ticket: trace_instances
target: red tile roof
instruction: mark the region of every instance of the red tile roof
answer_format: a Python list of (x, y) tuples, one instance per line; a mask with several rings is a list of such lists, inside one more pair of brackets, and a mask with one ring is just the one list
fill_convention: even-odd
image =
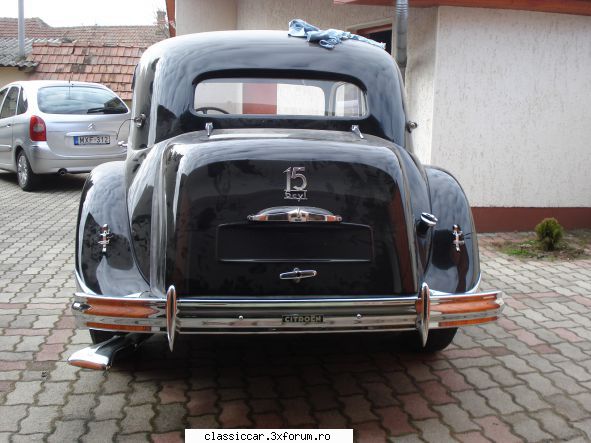
[[(167, 33), (163, 24), (159, 24), (144, 26), (89, 26), (67, 27), (52, 27), (39, 18), (25, 18), (25, 38), (64, 39), (75, 41), (85, 41), (100, 44), (136, 45), (147, 47), (168, 37)], [(18, 33), (18, 19), (12, 18), (0, 17), (0, 37), (16, 37)]]
[(146, 48), (142, 46), (124, 45), (117, 46), (82, 43), (34, 43), (32, 51), (26, 59), (39, 64), (29, 79), (62, 80), (83, 81), (101, 83), (107, 86), (125, 100), (131, 100), (132, 96), (131, 86), (135, 67), (141, 55)]
[[(150, 26), (91, 26), (69, 27), (52, 27), (39, 18), (25, 18), (25, 37), (33, 41), (33, 47), (24, 64), (37, 67), (30, 79), (52, 79), (96, 82), (105, 84), (127, 101), (131, 99), (131, 85), (134, 68), (144, 50), (151, 45), (168, 37), (164, 17), (159, 17), (158, 24)], [(14, 39), (18, 33), (18, 20), (14, 18), (0, 18), (0, 39), (5, 37)]]

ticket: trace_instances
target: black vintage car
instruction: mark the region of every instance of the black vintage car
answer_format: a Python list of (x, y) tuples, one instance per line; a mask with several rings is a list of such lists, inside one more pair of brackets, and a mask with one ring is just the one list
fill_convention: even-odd
[(71, 364), (97, 369), (109, 367), (116, 352), (154, 333), (167, 334), (171, 350), (179, 334), (360, 332), (364, 331), (415, 331), (402, 336), (427, 352), (443, 349), (451, 342), (458, 327), (495, 321), (504, 307), (500, 291), (477, 292), (480, 276), (478, 244), (469, 205), (461, 186), (447, 171), (422, 165), (414, 155), (399, 70), (388, 53), (364, 42), (348, 40), (330, 50), (280, 32), (232, 32), (195, 34), (169, 39), (147, 49), (136, 70), (128, 160), (103, 164), (92, 171), (82, 191), (76, 242), (76, 276), (78, 288), (72, 307), (80, 327), (89, 328), (94, 345), (72, 355)]

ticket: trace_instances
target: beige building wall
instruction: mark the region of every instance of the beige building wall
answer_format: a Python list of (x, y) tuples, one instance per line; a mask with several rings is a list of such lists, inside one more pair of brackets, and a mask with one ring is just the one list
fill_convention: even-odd
[[(455, 173), (474, 206), (573, 207), (591, 207), (591, 181), (588, 177), (591, 165), (591, 17), (518, 11), (442, 7), (438, 12), (431, 162)], [(412, 55), (415, 47), (408, 49)]]
[(437, 53), (437, 36), (438, 14), (437, 8), (412, 8), (409, 13), (408, 32), (408, 38), (409, 54), (405, 78), (407, 109), (408, 119), (417, 123), (418, 127), (412, 132), (415, 153), (423, 163), (428, 164), (432, 162), (432, 129), (434, 117), (433, 109), (435, 90), (435, 65)]
[(177, 35), (180, 35), (192, 33), (236, 29), (236, 0), (175, 0), (176, 20), (176, 29)]
[(335, 6), (332, 0), (182, 0), (176, 0), (176, 16), (177, 34), (181, 35), (190, 33), (236, 29), (273, 29), (277, 30), (286, 29), (289, 21), (294, 18), (300, 18), (313, 23), (321, 27), (335, 27), (352, 29), (356, 27), (391, 21), (394, 13), (394, 7), (348, 6)]
[(15, 81), (26, 80), (28, 79), (28, 75), (26, 72), (22, 71), (15, 67), (0, 67), (0, 88), (7, 84)]
[(237, 4), (237, 23), (238, 29), (270, 29), (287, 30), (289, 21), (295, 18), (300, 18), (323, 29), (330, 28), (353, 30), (360, 26), (371, 25), (376, 23), (391, 22), (394, 12), (394, 7), (362, 6), (354, 6), (334, 5), (332, 0), (239, 0)]

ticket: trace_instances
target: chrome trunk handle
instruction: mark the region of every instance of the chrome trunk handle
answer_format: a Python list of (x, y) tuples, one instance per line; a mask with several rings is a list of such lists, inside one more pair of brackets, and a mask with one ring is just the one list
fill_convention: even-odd
[(342, 216), (335, 215), (331, 212), (320, 208), (310, 207), (299, 207), (287, 206), (285, 207), (274, 207), (265, 209), (260, 211), (254, 215), (250, 215), (247, 217), (249, 221), (262, 222), (292, 222), (296, 223), (315, 222), (323, 222), (327, 223), (342, 222)]
[(279, 277), (283, 280), (294, 280), (297, 284), (301, 279), (314, 277), (318, 274), (316, 270), (301, 270), (298, 268), (294, 268), (293, 271), (281, 273)]

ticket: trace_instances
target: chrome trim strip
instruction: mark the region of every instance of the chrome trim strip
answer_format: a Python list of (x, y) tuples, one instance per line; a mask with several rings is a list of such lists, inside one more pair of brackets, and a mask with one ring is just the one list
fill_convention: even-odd
[(415, 329), (416, 314), (410, 312), (405, 315), (388, 315), (364, 316), (361, 320), (354, 314), (343, 316), (324, 314), (324, 323), (282, 323), (281, 317), (268, 318), (262, 317), (250, 318), (246, 314), (241, 320), (237, 315), (233, 318), (179, 318), (179, 327), (183, 331), (205, 329), (212, 330), (222, 328), (231, 328), (236, 330), (261, 329), (273, 330), (279, 332), (286, 330), (304, 332), (315, 329), (320, 330), (363, 329), (383, 328), (392, 329)]
[(166, 183), (165, 179), (166, 157), (173, 145), (162, 150), (154, 185), (154, 194), (152, 200), (152, 208), (150, 258), (150, 291), (163, 299), (166, 295), (165, 279), (166, 259), (166, 254), (160, 251), (166, 251), (167, 221), (166, 207), (167, 209), (166, 191), (165, 187)]
[[(347, 296), (339, 297), (321, 297), (275, 298), (262, 299), (241, 297), (213, 297), (179, 298), (177, 303), (183, 306), (216, 307), (272, 307), (289, 305), (308, 306), (317, 306), (321, 304), (324, 306), (350, 306), (369, 305), (381, 306), (395, 304), (404, 304), (416, 300), (417, 296), (413, 295), (411, 296), (386, 296), (382, 297), (378, 296), (352, 297)], [(147, 295), (147, 293), (137, 294), (130, 296), (104, 296), (96, 294), (88, 294), (78, 291), (75, 295), (75, 300), (83, 303), (87, 299), (107, 300), (109, 301), (122, 300), (144, 302), (154, 306), (164, 306), (165, 299)]]

